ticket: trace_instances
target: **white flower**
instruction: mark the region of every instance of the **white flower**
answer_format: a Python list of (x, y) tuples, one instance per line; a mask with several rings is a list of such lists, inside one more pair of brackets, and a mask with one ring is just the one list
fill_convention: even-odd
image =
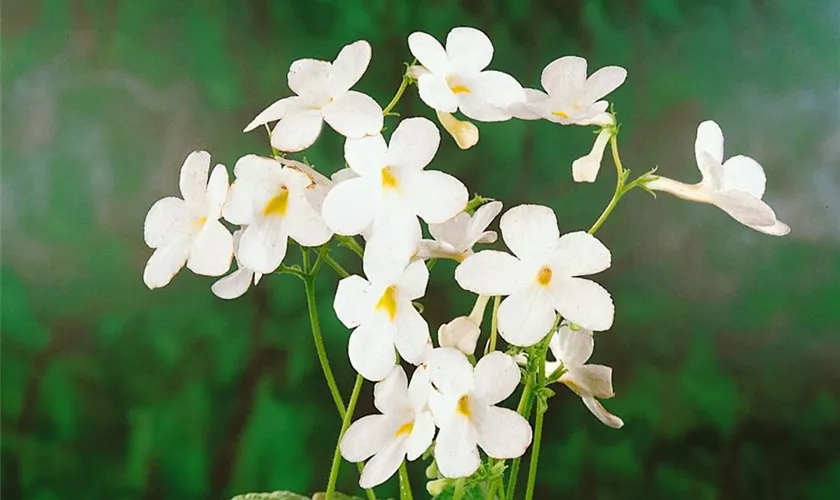
[(695, 154), (698, 167), (703, 175), (700, 183), (689, 185), (661, 176), (654, 180), (646, 183), (646, 187), (655, 190), (664, 191), (687, 200), (715, 205), (739, 222), (753, 229), (770, 235), (781, 236), (790, 233), (790, 227), (777, 219), (773, 210), (761, 200), (765, 190), (766, 178), (763, 167), (751, 158), (739, 155), (732, 157), (723, 163), (723, 135), (719, 126), (713, 121), (705, 121), (699, 125), (695, 145)]
[(279, 121), (271, 133), (271, 143), (274, 148), (283, 151), (296, 152), (307, 148), (316, 141), (324, 120), (335, 130), (346, 137), (358, 138), (379, 132), (383, 125), (382, 110), (372, 98), (362, 93), (349, 90), (362, 77), (368, 66), (371, 56), (371, 48), (367, 41), (358, 41), (343, 48), (333, 63), (312, 59), (303, 59), (293, 62), (288, 73), (288, 87), (297, 95), (278, 100), (263, 111), (244, 128), (245, 133), (271, 121)]
[(475, 350), (477, 341), (480, 335), (480, 328), (486, 306), (490, 297), (486, 295), (479, 295), (473, 308), (469, 316), (461, 316), (454, 319), (448, 323), (441, 325), (438, 331), (438, 336), (440, 347), (453, 347), (469, 355), (473, 354)]
[(436, 110), (436, 115), (440, 123), (455, 141), (458, 147), (463, 150), (473, 147), (479, 141), (479, 132), (477, 127), (471, 122), (464, 120), (459, 120), (450, 113), (442, 112)]
[(424, 353), (430, 340), (428, 324), (414, 307), (412, 301), (424, 296), (429, 274), (423, 261), (416, 261), (405, 267), (397, 268), (379, 259), (365, 258), (363, 264), (367, 280), (357, 275), (350, 276), (339, 281), (334, 301), (334, 309), (340, 321), (348, 328), (354, 328), (349, 340), (348, 350), (351, 364), (356, 371), (368, 380), (378, 381), (386, 377), (396, 363), (395, 347), (402, 358), (411, 363), (418, 364), (424, 361)]
[(601, 272), (610, 266), (611, 256), (609, 250), (595, 237), (584, 232), (574, 232), (560, 236), (555, 215), (548, 207), (533, 205), (520, 205), (505, 213), (499, 221), (503, 239), (515, 256), (500, 251), (486, 250), (470, 256), (456, 268), (455, 278), (461, 287), (472, 292), (489, 295), (509, 295), (502, 302), (498, 312), (498, 326), (500, 335), (511, 344), (521, 346), (532, 346), (547, 335), (555, 319), (555, 311), (570, 321), (597, 331), (609, 329), (613, 321), (614, 307), (609, 293), (596, 283), (579, 277)]
[(438, 111), (453, 113), (459, 110), (466, 116), (475, 120), (488, 122), (509, 120), (512, 116), (507, 110), (514, 102), (525, 102), (525, 94), (520, 84), (510, 75), (497, 71), (485, 71), (493, 56), (493, 45), (487, 36), (479, 30), (467, 27), (459, 27), (451, 30), (446, 39), (446, 49), (431, 35), (420, 32), (412, 33), (408, 39), (410, 51), (427, 71), (419, 71), (417, 78), (420, 98), (428, 105)]
[(442, 172), (424, 170), (436, 153), (440, 142), (440, 133), (433, 123), (424, 118), (411, 118), (402, 121), (393, 133), (388, 146), (381, 134), (358, 139), (348, 139), (345, 144), (345, 158), (350, 167), (358, 176), (337, 183), (327, 195), (322, 212), (325, 222), (334, 232), (344, 235), (357, 235), (372, 226), (371, 244), (375, 246), (378, 233), (384, 236), (379, 240), (384, 246), (399, 246), (413, 254), (421, 235), (417, 215), (429, 223), (441, 223), (454, 216), (465, 207), (468, 196), (467, 188), (456, 178)]
[(442, 475), (451, 478), (471, 476), (481, 464), (477, 445), (490, 457), (504, 459), (519, 457), (525, 452), (533, 439), (530, 424), (519, 414), (509, 409), (495, 406), (513, 393), (520, 380), (520, 370), (511, 357), (496, 350), (481, 358), (474, 369), (462, 352), (451, 348), (439, 348), (434, 351), (430, 364), (431, 380), (437, 390), (430, 393), (429, 404), (440, 431), (435, 443), (434, 454), (437, 465)]
[(233, 233), (234, 249), (234, 255), (236, 259), (237, 266), (237, 270), (215, 282), (211, 287), (212, 291), (217, 297), (228, 300), (237, 298), (243, 295), (249, 288), (252, 282), (256, 286), (262, 278), (263, 274), (252, 270), (242, 265), (238, 256), (239, 252), (239, 244), (244, 229), (239, 229)]
[(229, 199), (224, 210), (225, 219), (232, 223), (246, 226), (240, 240), (238, 256), (243, 266), (254, 271), (267, 274), (276, 270), (282, 262), (287, 250), (287, 239), (291, 237), (302, 246), (310, 247), (324, 244), (332, 235), (307, 197), (307, 189), (316, 187), (309, 176), (297, 169), (283, 166), (274, 159), (248, 154), (238, 160), (235, 167), (236, 179), (231, 187)]
[(591, 151), (589, 154), (574, 161), (572, 165), (573, 179), (577, 182), (594, 182), (600, 169), (604, 150), (613, 132), (611, 128), (602, 128), (595, 140)]
[(612, 398), (614, 394), (612, 383), (612, 369), (606, 366), (586, 364), (594, 349), (594, 338), (591, 330), (581, 328), (576, 331), (565, 321), (550, 341), (549, 348), (557, 361), (551, 362), (546, 362), (546, 377), (550, 376), (561, 365), (565, 370), (559, 380), (582, 398), (584, 403), (591, 413), (606, 425), (615, 428), (621, 428), (624, 423), (620, 418), (608, 412), (596, 398)]
[(472, 254), (472, 247), (478, 243), (492, 243), (496, 241), (498, 235), (493, 231), (487, 231), (487, 228), (502, 210), (502, 202), (494, 201), (485, 204), (478, 208), (471, 217), (467, 212), (460, 212), (454, 217), (442, 223), (427, 225), (434, 240), (423, 240), (419, 243), (416, 256), (421, 259), (438, 258), (448, 258), (460, 261)]
[(354, 422), (347, 430), (340, 444), (340, 450), (343, 457), (350, 462), (358, 462), (373, 457), (367, 462), (361, 475), (359, 483), (362, 488), (372, 488), (384, 482), (397, 471), (404, 458), (413, 461), (423, 454), (432, 442), (435, 430), (434, 421), (426, 406), (429, 388), (425, 372), (419, 375), (417, 370), (408, 386), (406, 374), (401, 366), (396, 366), (385, 379), (374, 386), (374, 405), (382, 414), (368, 415)]
[(185, 264), (193, 273), (210, 276), (220, 276), (229, 269), (233, 253), (233, 241), (231, 233), (218, 220), (228, 195), (228, 175), (224, 165), (217, 165), (208, 179), (211, 158), (209, 152), (197, 151), (189, 155), (181, 168), (179, 185), (183, 198), (169, 197), (157, 201), (150, 209), (146, 217), (144, 227), (144, 240), (149, 247), (155, 249), (145, 268), (143, 280), (150, 289), (166, 286)]
[(565, 125), (571, 124), (584, 125), (607, 125), (609, 116), (606, 112), (609, 103), (601, 99), (621, 85), (627, 77), (627, 70), (617, 66), (609, 66), (599, 69), (587, 78), (587, 63), (585, 59), (577, 56), (564, 56), (552, 62), (543, 69), (541, 83), (547, 93), (534, 89), (525, 89), (527, 100), (526, 105), (515, 104), (511, 109), (515, 117), (526, 119), (537, 119), (541, 118)]

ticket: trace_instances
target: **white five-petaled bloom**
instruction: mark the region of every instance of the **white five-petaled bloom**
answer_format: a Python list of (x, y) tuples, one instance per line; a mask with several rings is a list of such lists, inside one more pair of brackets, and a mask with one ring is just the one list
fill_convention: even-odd
[(614, 307), (609, 293), (595, 282), (579, 277), (601, 272), (610, 266), (611, 258), (609, 250), (595, 237), (585, 232), (574, 232), (560, 236), (555, 215), (551, 208), (535, 205), (521, 205), (511, 209), (502, 216), (500, 224), (503, 239), (514, 255), (499, 251), (484, 250), (469, 257), (456, 268), (455, 279), (461, 287), (472, 292), (489, 295), (508, 295), (501, 304), (498, 313), (498, 326), (500, 335), (511, 344), (521, 346), (532, 346), (547, 335), (555, 319), (555, 311), (570, 321), (596, 331), (608, 330), (613, 323)]
[(549, 348), (557, 361), (551, 362), (546, 362), (546, 377), (550, 376), (556, 369), (562, 366), (565, 370), (558, 380), (564, 384), (581, 397), (584, 403), (591, 413), (607, 426), (620, 429), (624, 423), (622, 419), (608, 412), (596, 398), (608, 399), (614, 396), (612, 384), (612, 369), (606, 366), (586, 364), (594, 349), (594, 338), (591, 330), (581, 328), (577, 330), (571, 328), (568, 322), (564, 322), (550, 341)]
[(424, 170), (436, 153), (440, 142), (440, 133), (432, 122), (424, 118), (411, 118), (401, 121), (393, 133), (388, 145), (380, 134), (359, 139), (348, 139), (345, 144), (345, 158), (350, 167), (359, 176), (338, 182), (326, 196), (322, 212), (325, 222), (334, 232), (344, 235), (357, 235), (372, 227), (372, 235), (369, 245), (377, 246), (377, 240), (392, 247), (403, 246), (410, 256), (414, 252), (421, 236), (418, 215), (428, 223), (443, 223), (465, 208), (468, 196), (467, 188), (456, 178), (443, 172)]
[(771, 235), (782, 236), (790, 233), (790, 227), (777, 219), (774, 211), (761, 200), (765, 190), (766, 178), (763, 168), (754, 159), (740, 155), (734, 156), (723, 162), (723, 151), (724, 139), (720, 127), (713, 121), (705, 121), (699, 125), (695, 145), (696, 161), (703, 177), (700, 183), (689, 185), (661, 176), (645, 184), (650, 189), (664, 191), (687, 200), (715, 205), (739, 222), (753, 229)]
[(234, 249), (234, 254), (237, 265), (237, 270), (215, 282), (211, 287), (212, 291), (217, 297), (228, 300), (237, 298), (243, 295), (249, 288), (252, 282), (256, 286), (262, 278), (263, 274), (252, 270), (242, 265), (238, 256), (239, 252), (239, 243), (244, 229), (240, 229), (233, 233)]
[(197, 151), (189, 155), (181, 168), (179, 186), (183, 198), (167, 197), (156, 202), (147, 213), (144, 226), (144, 240), (149, 247), (155, 249), (145, 268), (143, 278), (146, 285), (151, 289), (162, 287), (168, 284), (177, 272), (185, 265), (196, 274), (219, 277), (229, 269), (233, 253), (233, 241), (231, 233), (218, 221), (228, 195), (228, 175), (224, 165), (217, 165), (207, 180), (211, 159), (209, 152)]
[(475, 120), (488, 122), (509, 120), (512, 116), (507, 109), (516, 102), (524, 102), (526, 97), (521, 85), (511, 76), (499, 71), (485, 70), (492, 60), (494, 50), (492, 43), (484, 33), (477, 29), (466, 27), (458, 27), (451, 30), (447, 37), (445, 49), (432, 35), (420, 32), (412, 33), (408, 39), (409, 49), (426, 71), (418, 71), (417, 82), (421, 99), (433, 109), (447, 113), (453, 113), (459, 110), (466, 116)]
[(287, 240), (289, 236), (302, 246), (310, 247), (324, 244), (332, 235), (307, 196), (307, 189), (316, 187), (309, 176), (297, 169), (283, 166), (273, 159), (248, 154), (238, 160), (235, 167), (236, 180), (231, 186), (229, 198), (224, 210), (225, 219), (234, 224), (245, 225), (239, 244), (238, 257), (244, 267), (257, 272), (267, 274), (276, 270), (282, 262), (287, 250)]
[(495, 406), (513, 393), (520, 380), (520, 370), (512, 358), (504, 353), (494, 351), (481, 358), (474, 368), (462, 352), (452, 348), (439, 348), (434, 351), (429, 364), (431, 380), (437, 390), (433, 390), (429, 397), (429, 404), (440, 431), (435, 443), (434, 454), (437, 465), (442, 475), (449, 478), (468, 477), (477, 470), (481, 462), (477, 445), (490, 457), (502, 459), (516, 458), (524, 454), (532, 439), (532, 432), (529, 423), (521, 415), (509, 409)]
[(344, 47), (333, 62), (311, 59), (303, 59), (293, 62), (288, 73), (288, 87), (297, 95), (278, 100), (263, 111), (244, 128), (245, 133), (271, 121), (278, 121), (271, 134), (271, 143), (274, 148), (283, 151), (296, 152), (307, 148), (316, 141), (324, 120), (335, 130), (346, 137), (358, 138), (379, 132), (383, 125), (382, 110), (374, 100), (365, 94), (350, 90), (359, 80), (366, 70), (371, 58), (371, 48), (367, 41), (358, 41)]
[(405, 457), (411, 462), (423, 454), (432, 442), (435, 430), (434, 421), (426, 405), (429, 388), (424, 369), (422, 373), (415, 372), (409, 385), (403, 367), (396, 365), (385, 379), (375, 385), (374, 394), (374, 405), (382, 414), (368, 415), (354, 422), (347, 430), (340, 444), (340, 450), (343, 457), (352, 462), (359, 462), (372, 457), (366, 464), (360, 478), (359, 484), (363, 488), (372, 488), (384, 482), (396, 472)]
[(606, 125), (610, 124), (609, 115), (606, 111), (609, 105), (607, 101), (601, 99), (621, 85), (627, 77), (627, 70), (617, 66), (609, 66), (599, 69), (587, 78), (587, 63), (585, 59), (577, 56), (564, 56), (552, 62), (543, 69), (541, 83), (547, 93), (534, 89), (524, 89), (528, 100), (525, 104), (515, 104), (511, 109), (515, 117), (526, 119), (546, 119), (560, 124), (595, 125)]
[(371, 259), (366, 257), (363, 262), (367, 280), (357, 275), (350, 276), (339, 281), (334, 301), (334, 309), (340, 321), (348, 328), (354, 328), (349, 340), (348, 349), (351, 366), (367, 380), (378, 381), (386, 377), (396, 363), (395, 348), (403, 359), (416, 365), (424, 361), (424, 353), (430, 340), (428, 324), (414, 307), (412, 301), (424, 295), (429, 276), (428, 270), (422, 261), (415, 261), (407, 266), (397, 267), (380, 259)]
[(421, 259), (438, 258), (448, 258), (460, 261), (473, 253), (472, 248), (476, 243), (494, 243), (498, 235), (493, 231), (487, 231), (487, 228), (502, 210), (502, 202), (494, 201), (485, 204), (478, 208), (472, 216), (466, 212), (460, 212), (454, 217), (442, 223), (427, 225), (434, 240), (422, 240), (418, 246), (416, 257)]

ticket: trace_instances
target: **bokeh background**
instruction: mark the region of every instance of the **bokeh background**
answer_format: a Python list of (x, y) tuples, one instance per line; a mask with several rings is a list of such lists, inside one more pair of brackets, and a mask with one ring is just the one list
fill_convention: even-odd
[[(604, 404), (627, 422), (619, 432), (600, 425), (571, 392), (559, 387), (548, 415), (536, 498), (837, 498), (840, 493), (840, 106), (840, 4), (830, 0), (743, 0), (720, 2), (677, 0), (248, 1), (92, 0), (3, 0), (2, 15), (2, 489), (3, 499), (224, 499), (236, 493), (284, 489), (308, 493), (324, 489), (339, 423), (318, 367), (306, 319), (302, 286), (293, 276), (270, 277), (238, 301), (224, 302), (210, 294), (211, 279), (182, 272), (165, 290), (148, 291), (140, 278), (150, 252), (142, 242), (142, 220), (154, 200), (177, 192), (178, 169), (190, 150), (206, 149), (230, 168), (244, 153), (269, 153), (265, 134), (239, 132), (258, 111), (288, 92), (284, 75), (293, 59), (311, 57), (331, 60), (343, 45), (364, 37), (375, 48), (372, 65), (358, 87), (384, 104), (391, 98), (409, 55), (405, 37), (416, 29), (443, 38), (451, 27), (465, 24), (486, 30), (496, 45), (493, 67), (512, 73), (526, 86), (537, 86), (543, 65), (564, 54), (588, 57), (591, 68), (617, 63), (630, 69), (627, 83), (611, 96), (622, 123), (620, 142), (624, 165), (639, 174), (657, 164), (662, 174), (692, 182), (700, 177), (693, 160), (694, 132), (700, 120), (715, 119), (725, 129), (727, 155), (745, 153), (761, 161), (769, 177), (767, 199), (794, 232), (777, 239), (744, 228), (716, 209), (638, 192), (628, 195), (598, 235), (613, 251), (614, 266), (598, 278), (613, 294), (618, 309), (614, 329), (600, 335), (594, 361), (615, 367), (616, 398)], [(614, 173), (608, 158), (596, 185), (573, 185), (570, 163), (591, 148), (592, 130), (516, 121), (482, 125), (479, 146), (464, 153), (446, 136), (433, 166), (457, 174), (473, 191), (514, 204), (534, 201), (555, 207), (563, 231), (589, 227), (611, 196)], [(471, 300), (450, 279), (453, 266), (437, 265), (424, 304), (432, 327), (469, 310)], [(353, 376), (346, 358), (347, 333), (330, 311), (335, 279), (325, 274), (318, 286), (327, 344), (343, 393), (349, 394)], [(327, 129), (318, 143), (302, 155), (328, 174), (342, 166), (342, 140)], [(405, 116), (433, 116), (411, 88), (397, 109)], [(344, 466), (339, 489), (355, 493), (355, 469)], [(423, 492), (422, 464), (412, 464), (415, 491)], [(368, 384), (357, 414), (373, 412)], [(397, 492), (393, 481), (377, 490), (384, 499)], [(360, 268), (349, 255), (340, 256), (349, 268)]]

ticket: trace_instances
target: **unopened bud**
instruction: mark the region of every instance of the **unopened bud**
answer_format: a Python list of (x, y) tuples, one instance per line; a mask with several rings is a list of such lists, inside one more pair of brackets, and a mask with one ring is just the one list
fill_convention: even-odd
[(448, 133), (452, 136), (459, 148), (465, 150), (474, 146), (479, 141), (479, 132), (476, 126), (472, 123), (468, 121), (463, 121), (459, 120), (449, 113), (436, 111), (436, 114), (441, 124)]
[(473, 320), (466, 316), (462, 316), (452, 320), (448, 323), (440, 326), (438, 333), (439, 343), (441, 347), (453, 347), (468, 355), (473, 354), (475, 350), (477, 341), (480, 334), (480, 328)]
[(598, 135), (589, 154), (574, 161), (572, 166), (573, 172), (573, 179), (577, 182), (594, 182), (600, 169), (602, 159), (605, 147), (612, 134), (611, 128), (603, 128)]
[(439, 480), (429, 481), (426, 485), (426, 489), (429, 494), (433, 496), (437, 496), (441, 494), (450, 481), (447, 479), (437, 479)]

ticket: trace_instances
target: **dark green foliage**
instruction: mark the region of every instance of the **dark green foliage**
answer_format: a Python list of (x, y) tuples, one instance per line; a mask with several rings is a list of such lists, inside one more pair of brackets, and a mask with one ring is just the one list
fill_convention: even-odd
[[(452, 26), (471, 25), (484, 29), (496, 43), (493, 67), (510, 72), (527, 86), (538, 86), (541, 67), (562, 54), (580, 54), (590, 59), (590, 69), (613, 63), (629, 68), (629, 81), (612, 96), (622, 126), (620, 140), (624, 164), (638, 174), (658, 165), (662, 174), (689, 181), (699, 179), (692, 153), (694, 130), (701, 119), (716, 119), (727, 133), (727, 156), (744, 153), (761, 161), (769, 177), (767, 199), (794, 232), (782, 240), (750, 232), (713, 208), (633, 191), (598, 233), (613, 251), (613, 267), (598, 278), (612, 293), (618, 309), (614, 329), (599, 335), (594, 362), (614, 366), (617, 397), (603, 403), (627, 423), (619, 432), (598, 424), (576, 396), (558, 385), (546, 417), (537, 498), (836, 498), (840, 487), (840, 336), (840, 233), (838, 229), (837, 6), (831, 1), (745, 0), (730, 2), (581, 0), (567, 1), (476, 0), (419, 2), (394, 0), (288, 1), (42, 0), (3, 6), (2, 59), (2, 372), (2, 497), (10, 499), (220, 499), (251, 491), (323, 491), (340, 422), (320, 372), (306, 319), (302, 284), (292, 276), (271, 276), (238, 301), (226, 302), (211, 296), (211, 280), (183, 272), (164, 290), (146, 291), (140, 276), (150, 252), (142, 242), (143, 217), (154, 200), (177, 192), (178, 167), (190, 150), (207, 149), (231, 169), (239, 155), (269, 152), (264, 132), (240, 133), (243, 126), (269, 103), (288, 94), (284, 77), (291, 61), (304, 57), (332, 59), (343, 44), (365, 37), (375, 47), (372, 66), (358, 87), (385, 104), (396, 89), (409, 55), (404, 39), (418, 28), (442, 38)], [(570, 163), (590, 150), (592, 131), (543, 123), (482, 124), (479, 146), (463, 153), (445, 136), (434, 166), (460, 176), (471, 190), (512, 205), (524, 202), (551, 204), (564, 231), (589, 227), (610, 197), (614, 177), (607, 159), (596, 185), (572, 185)], [(336, 279), (326, 269), (317, 283), (326, 345), (342, 392), (348, 395), (354, 377), (346, 356), (347, 333), (330, 309)], [(423, 307), (432, 327), (470, 310), (471, 298), (452, 284), (453, 263), (437, 262)], [(305, 157), (328, 174), (342, 167), (342, 141), (327, 129)], [(411, 87), (397, 109), (404, 116), (432, 116)], [(360, 496), (355, 468), (344, 464), (338, 489)], [(422, 464), (409, 464), (417, 498), (425, 498)], [(352, 273), (361, 267), (343, 247), (333, 252)], [(373, 412), (370, 385), (363, 390), (357, 414)], [(377, 489), (379, 498), (397, 497), (396, 479)]]

